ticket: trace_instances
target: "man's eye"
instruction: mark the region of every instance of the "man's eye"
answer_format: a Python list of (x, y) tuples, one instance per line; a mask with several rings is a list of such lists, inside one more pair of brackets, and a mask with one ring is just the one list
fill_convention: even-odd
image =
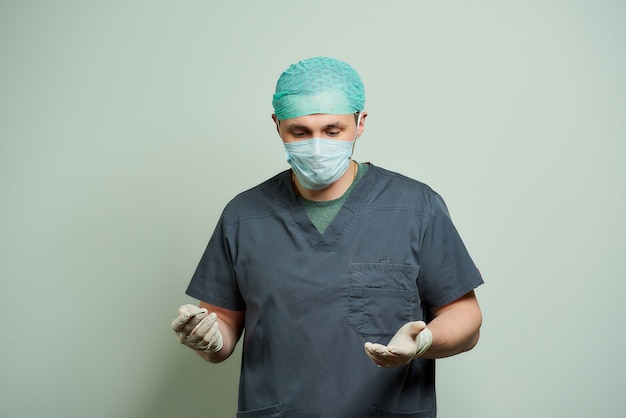
[(292, 132), (292, 135), (297, 138), (300, 138), (305, 136), (305, 133), (303, 132)]
[(329, 131), (328, 130), (327, 135), (332, 137), (335, 136), (339, 135), (340, 133), (340, 131)]

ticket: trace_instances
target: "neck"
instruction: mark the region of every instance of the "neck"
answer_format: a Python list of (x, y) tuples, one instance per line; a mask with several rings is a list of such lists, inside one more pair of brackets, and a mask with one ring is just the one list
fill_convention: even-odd
[(313, 201), (328, 201), (337, 199), (343, 195), (348, 189), (356, 177), (358, 166), (356, 162), (351, 161), (349, 168), (346, 171), (337, 181), (325, 188), (320, 190), (313, 190), (304, 188), (298, 181), (295, 176), (292, 177), (294, 185), (296, 191), (302, 198)]

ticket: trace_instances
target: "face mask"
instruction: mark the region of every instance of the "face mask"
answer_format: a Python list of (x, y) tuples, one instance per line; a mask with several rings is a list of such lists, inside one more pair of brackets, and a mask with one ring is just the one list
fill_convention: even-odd
[(357, 137), (362, 114), (359, 112), (356, 123), (357, 132), (353, 141), (330, 140), (317, 138), (284, 144), (286, 151), (287, 161), (291, 166), (298, 180), (303, 187), (312, 190), (321, 190), (331, 185), (345, 173), (349, 166), (354, 143)]
[(286, 151), (287, 161), (291, 166), (298, 180), (303, 187), (312, 190), (320, 190), (329, 186), (336, 181), (345, 173), (349, 166), (354, 141), (348, 141), (332, 140), (316, 138), (284, 144)]

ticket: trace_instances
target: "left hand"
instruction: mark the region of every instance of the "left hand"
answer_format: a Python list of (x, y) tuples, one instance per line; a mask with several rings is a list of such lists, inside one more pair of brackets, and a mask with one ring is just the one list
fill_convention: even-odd
[(408, 364), (416, 355), (418, 348), (418, 334), (427, 327), (424, 321), (408, 322), (399, 329), (386, 346), (381, 344), (366, 342), (364, 346), (365, 351), (368, 356), (374, 363), (380, 367), (390, 368), (399, 367)]

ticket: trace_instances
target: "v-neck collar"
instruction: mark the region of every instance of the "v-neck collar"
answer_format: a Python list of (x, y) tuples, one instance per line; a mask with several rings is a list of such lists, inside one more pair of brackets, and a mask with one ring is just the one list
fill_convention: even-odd
[(291, 172), (288, 170), (284, 173), (281, 186), (285, 189), (286, 208), (290, 213), (296, 227), (315, 252), (327, 252), (332, 251), (334, 247), (351, 228), (355, 223), (362, 211), (364, 203), (371, 192), (379, 175), (378, 170), (369, 162), (368, 170), (353, 188), (343, 205), (323, 234), (319, 233), (307, 214), (303, 204), (293, 189), (291, 182)]

